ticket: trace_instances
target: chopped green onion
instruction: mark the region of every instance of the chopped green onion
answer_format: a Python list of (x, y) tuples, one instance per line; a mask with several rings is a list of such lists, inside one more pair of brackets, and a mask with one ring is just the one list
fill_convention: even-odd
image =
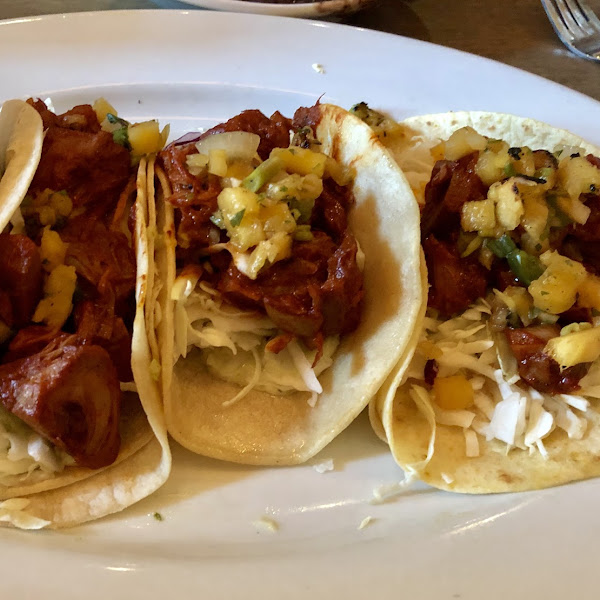
[(521, 283), (527, 286), (540, 277), (544, 271), (544, 268), (539, 260), (535, 257), (522, 250), (519, 250), (512, 252), (506, 257), (511, 270)]
[(486, 238), (484, 241), (484, 246), (490, 250), (491, 250), (494, 255), (500, 258), (506, 258), (511, 253), (517, 250), (517, 247), (512, 239), (509, 235), (505, 234), (498, 239), (490, 238)]
[(293, 197), (285, 199), (295, 219), (299, 223), (306, 223), (310, 220), (315, 202), (313, 199), (308, 199), (304, 198), (300, 199)]
[(506, 259), (511, 270), (520, 282), (528, 286), (531, 282), (540, 277), (544, 269), (538, 258), (518, 248), (512, 239), (508, 234), (504, 234), (499, 239), (485, 238), (483, 245), (491, 251), (497, 257)]
[(507, 177), (511, 177), (516, 176), (517, 172), (513, 164), (513, 163), (510, 162), (505, 165), (504, 169), (504, 173)]
[(278, 157), (270, 157), (260, 165), (242, 181), (242, 187), (256, 193), (259, 189), (273, 178), (278, 172), (284, 168), (284, 162)]

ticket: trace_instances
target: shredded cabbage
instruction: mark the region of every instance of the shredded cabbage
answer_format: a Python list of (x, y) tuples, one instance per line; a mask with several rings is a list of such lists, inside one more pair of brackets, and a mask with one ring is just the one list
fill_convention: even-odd
[(12, 482), (15, 476), (20, 476), (19, 480), (23, 482), (35, 471), (39, 471), (50, 474), (62, 471), (65, 466), (73, 464), (73, 459), (64, 452), (54, 446), (9, 412), (0, 407), (0, 484), (6, 482), (6, 478), (10, 477)]
[[(426, 316), (423, 334), (407, 373), (408, 393), (430, 425), (431, 433), (428, 455), (422, 463), (412, 466), (420, 471), (429, 461), (433, 452), (437, 424), (462, 428), (465, 436), (465, 455), (474, 457), (479, 455), (479, 437), (504, 442), (506, 451), (515, 448), (539, 452), (546, 458), (547, 452), (543, 440), (556, 429), (561, 429), (572, 439), (582, 439), (588, 427), (587, 412), (591, 404), (586, 397), (600, 398), (600, 365), (594, 364), (580, 383), (582, 395), (562, 394), (553, 395), (543, 394), (532, 388), (516, 385), (521, 378), (517, 375), (507, 380), (501, 368), (492, 335), (486, 325), (487, 318), (491, 313), (490, 306), (483, 298), (459, 316), (443, 321), (430, 315)], [(426, 362), (434, 357), (439, 367), (438, 376), (447, 377), (461, 373), (467, 376), (474, 391), (473, 405), (466, 410), (443, 410), (436, 405), (431, 392), (421, 385), (414, 385), (414, 381), (423, 382)]]
[(281, 333), (271, 319), (256, 312), (240, 310), (222, 301), (219, 293), (193, 276), (181, 275), (177, 280), (172, 292), (172, 297), (175, 302), (175, 329), (174, 362), (187, 355), (194, 348), (200, 349), (207, 368), (216, 377), (238, 385), (242, 388), (238, 394), (224, 402), (224, 406), (229, 406), (243, 398), (250, 390), (255, 389), (275, 394), (282, 394), (297, 391), (311, 392), (310, 405), (314, 407), (318, 396), (323, 391), (318, 376), (332, 365), (334, 353), (339, 343), (337, 335), (325, 338), (321, 359), (313, 366), (317, 351), (306, 348), (300, 341), (293, 339), (277, 354), (266, 350), (267, 342)]

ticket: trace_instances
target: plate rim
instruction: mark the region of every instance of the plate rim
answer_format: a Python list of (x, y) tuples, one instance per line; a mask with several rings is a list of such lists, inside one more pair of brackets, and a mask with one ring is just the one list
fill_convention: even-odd
[(337, 15), (350, 14), (368, 8), (370, 4), (375, 4), (379, 0), (317, 0), (313, 2), (306, 2), (291, 4), (284, 4), (238, 0), (180, 0), (181, 2), (201, 8), (229, 12), (234, 12), (275, 16), (286, 16), (300, 18), (316, 18)]
[[(89, 576), (89, 580), (95, 583), (100, 582), (98, 590), (94, 590), (94, 594), (100, 594), (104, 593), (109, 589), (123, 593), (131, 589), (141, 594), (145, 591), (150, 591), (149, 597), (154, 597), (155, 590), (152, 589), (153, 583), (158, 583), (158, 589), (160, 589), (161, 583), (155, 581), (155, 578), (160, 578), (164, 568), (166, 573), (165, 580), (173, 579), (172, 584), (174, 589), (171, 592), (180, 590), (179, 583), (175, 578), (186, 576), (185, 583), (181, 583), (184, 595), (186, 590), (191, 591), (191, 587), (183, 587), (195, 581), (198, 585), (198, 589), (204, 589), (209, 590), (210, 582), (215, 583), (211, 578), (207, 578), (204, 582), (200, 580), (202, 574), (207, 575), (211, 573), (211, 566), (210, 562), (199, 565), (191, 562), (181, 565), (178, 563), (173, 566), (167, 563), (168, 555), (160, 562), (154, 563), (144, 562), (144, 557), (139, 560), (132, 556), (130, 564), (124, 559), (120, 562), (109, 563), (102, 565), (92, 565), (92, 559), (88, 556), (82, 553), (82, 561), (88, 560), (88, 564), (85, 565), (86, 571), (80, 570)], [(402, 38), (392, 34), (359, 28), (346, 25), (332, 24), (327, 24), (326, 27), (335, 28), (336, 32), (338, 27), (345, 28), (345, 34), (354, 35), (362, 35), (364, 31), (370, 36), (375, 36), (382, 40), (393, 40), (398, 43), (400, 47), (407, 48), (403, 44), (409, 41), (411, 44), (411, 49), (415, 48), (420, 49), (425, 48), (429, 46), (437, 48), (446, 56), (451, 56), (460, 61), (463, 60), (459, 57), (470, 57), (467, 62), (471, 65), (481, 65), (484, 71), (491, 64), (501, 67), (509, 80), (513, 80), (517, 79), (516, 74), (519, 71), (525, 74), (528, 81), (545, 82), (544, 89), (559, 90), (562, 88), (568, 92), (569, 97), (580, 96), (594, 103), (596, 109), (600, 106), (599, 102), (580, 93), (540, 77), (516, 68), (482, 57), (453, 49), (445, 48), (426, 42), (409, 38)], [(297, 574), (294, 570), (295, 566), (291, 562), (287, 563), (284, 556), (277, 565), (282, 567), (284, 573), (291, 574), (290, 581), (296, 581), (295, 577), (306, 586), (304, 588), (300, 587), (298, 591), (294, 590), (290, 597), (298, 597), (305, 596), (307, 590), (312, 591), (315, 598), (331, 598), (331, 592), (335, 592), (336, 588), (329, 588), (336, 583), (344, 585), (344, 581), (336, 579), (337, 565), (325, 565), (333, 570), (332, 579), (325, 583), (320, 582), (324, 587), (319, 588), (319, 581), (312, 584), (303, 581), (309, 577), (303, 577), (303, 573)], [(437, 558), (439, 558), (443, 549), (450, 546), (451, 543), (458, 547), (461, 539), (468, 539), (474, 541), (489, 540), (485, 535), (486, 527), (492, 527), (495, 517), (493, 513), (489, 518), (487, 523), (485, 520), (479, 520), (472, 526), (468, 520), (464, 520), (471, 529), (462, 533), (458, 531), (452, 535), (455, 537), (446, 537), (444, 543), (447, 546), (431, 550), (437, 553)], [(373, 530), (367, 529), (366, 534), (372, 537), (361, 538), (359, 543), (355, 544), (354, 551), (350, 548), (344, 553), (340, 553), (343, 557), (347, 557), (347, 564), (351, 564), (361, 556), (364, 560), (363, 551), (363, 539), (368, 540), (365, 551), (368, 555), (370, 549), (372, 554), (377, 554), (374, 550), (373, 546), (377, 544), (377, 530), (374, 525)], [(391, 593), (394, 587), (398, 588), (402, 585), (401, 574), (406, 572), (411, 560), (417, 560), (413, 557), (407, 557), (405, 565), (400, 569), (387, 573), (387, 578), (370, 591), (378, 591), (380, 585), (382, 590)], [(30, 552), (32, 548), (38, 549), (38, 545), (43, 547), (44, 541), (47, 549), (51, 540), (54, 545), (59, 546), (60, 541), (52, 541), (60, 538), (55, 538), (42, 534), (38, 543), (38, 538), (27, 538), (27, 543), (24, 543), (16, 548), (17, 555), (22, 555), (27, 556)], [(260, 575), (251, 580), (250, 573), (250, 568), (260, 571), (260, 567), (268, 568), (266, 564), (257, 559), (253, 562), (248, 559), (250, 567), (245, 563), (241, 565), (243, 567), (241, 577), (246, 576), (246, 581), (249, 587), (255, 584), (258, 588), (261, 584)], [(593, 482), (587, 482), (573, 486), (572, 491), (576, 496), (583, 497), (585, 502), (586, 497), (585, 507), (593, 502), (593, 498), (585, 494), (586, 491), (598, 489), (600, 486), (600, 480)], [(356, 574), (353, 578), (351, 573), (345, 588), (358, 594), (365, 588), (367, 588), (369, 580), (365, 577), (363, 580)], [(81, 13), (71, 13), (67, 14), (32, 17), (32, 20), (41, 21), (45, 22), (54, 18), (70, 19), (83, 14), (96, 17), (102, 13), (90, 12), (83, 12)], [(556, 508), (557, 502), (553, 503), (552, 498), (564, 497), (565, 491), (557, 488), (553, 490), (545, 492), (539, 496), (551, 506)], [(387, 541), (384, 546), (389, 550), (393, 551), (394, 546), (398, 549), (407, 548), (405, 542), (390, 537), (386, 534), (381, 534)], [(68, 558), (74, 558), (74, 555), (59, 548), (54, 558), (50, 556), (50, 550), (48, 550), (48, 564), (51, 565), (59, 564), (59, 560), (61, 556)], [(207, 15), (211, 15), (209, 19), (217, 18), (218, 20), (228, 18), (222, 13), (211, 13), (204, 11), (192, 11), (198, 15), (204, 15), (203, 18), (198, 17), (197, 22), (200, 23)], [(114, 13), (121, 13), (125, 12), (130, 13), (141, 12), (134, 10), (127, 11), (107, 11), (101, 15), (103, 19), (118, 18), (121, 16)], [(234, 18), (247, 19), (259, 19), (261, 23), (269, 17), (255, 15), (241, 14), (236, 14)], [(331, 71), (325, 74), (325, 79), (316, 81), (329, 81), (338, 82), (339, 74)], [(465, 589), (458, 588), (449, 588), (445, 597), (450, 597), (453, 591), (462, 591), (466, 597), (473, 590), (468, 587)], [(24, 592), (22, 582), (16, 582), (8, 580), (8, 594), (11, 590), (11, 583), (16, 586), (20, 584), (22, 587), (14, 587), (14, 590)], [(433, 583), (429, 584), (426, 582), (419, 588), (413, 587), (409, 579), (408, 590), (409, 594), (412, 590), (422, 590), (429, 585), (436, 585)], [(160, 19), (167, 9), (153, 9), (148, 11), (154, 13), (156, 18)], [(60, 574), (51, 573), (49, 585), (56, 584), (57, 578), (60, 582)], [(211, 597), (232, 597), (234, 596), (218, 595), (222, 588), (215, 584), (215, 594)], [(188, 19), (191, 13), (179, 10), (169, 11), (171, 12), (186, 16), (181, 18)], [(99, 528), (93, 529), (92, 537), (94, 533), (98, 535), (107, 524), (103, 524), (99, 521)], [(481, 511), (477, 500), (473, 500), (471, 504), (475, 507), (475, 512), (480, 516)], [(384, 566), (392, 566), (395, 557), (391, 555), (387, 555), (387, 560)], [(490, 600), (495, 600), (499, 597), (496, 590), (490, 590), (489, 596)], [(506, 522), (510, 525), (511, 521), (498, 512), (500, 524)], [(590, 555), (594, 553), (588, 553), (588, 557), (587, 561), (583, 557), (582, 564), (590, 564), (592, 559)], [(424, 598), (420, 591), (416, 591), (412, 597), (416, 599)], [(67, 597), (74, 597), (79, 596), (80, 592), (76, 589), (71, 596), (67, 589)], [(408, 502), (407, 504), (397, 505), (397, 509), (400, 513), (405, 505), (410, 507), (412, 503)], [(294, 21), (293, 27), (304, 27), (301, 21)], [(21, 539), (23, 536), (15, 534), (10, 536), (11, 540)], [(323, 26), (314, 22), (306, 22), (310, 27)], [(559, 554), (562, 547), (566, 548), (566, 544), (556, 544)], [(36, 583), (32, 581), (31, 585), (33, 590), (35, 585), (44, 586), (43, 582)], [(246, 590), (240, 590), (237, 594), (247, 597)], [(128, 518), (124, 515), (123, 523), (119, 522), (118, 525), (124, 526)], [(226, 581), (221, 584), (224, 587), (233, 585), (230, 582)], [(566, 535), (560, 527), (557, 535)], [(379, 567), (372, 572), (377, 573), (381, 571), (383, 567)], [(79, 561), (79, 556), (77, 561), (73, 561), (75, 565), (83, 565)], [(367, 566), (371, 563), (365, 559), (363, 566)], [(566, 493), (566, 497), (570, 498), (571, 488)], [(417, 545), (417, 549), (423, 550), (423, 544)], [(353, 589), (351, 586), (353, 579), (357, 589)], [(473, 553), (475, 553), (478, 546), (475, 542)], [(513, 496), (515, 500), (514, 504), (518, 504), (517, 496)], [(456, 583), (454, 576), (449, 583)], [(24, 19), (14, 19), (13, 22), (16, 21), (22, 22)], [(315, 477), (328, 477), (328, 475), (318, 475)], [(502, 589), (502, 582), (499, 582), (498, 588)], [(0, 48), (4, 47), (1, 40), (0, 38)], [(443, 580), (443, 572), (438, 579)], [(348, 597), (356, 597), (351, 592)], [(7, 23), (1, 22), (0, 28)], [(592, 537), (591, 528), (588, 538)], [(194, 575), (193, 571), (197, 571), (198, 576)], [(522, 598), (516, 593), (515, 598)], [(388, 44), (388, 41), (383, 41), (383, 44)], [(574, 566), (569, 562), (569, 568)], [(285, 23), (292, 23), (289, 19)], [(156, 527), (163, 527), (164, 523)], [(600, 141), (597, 135), (596, 142)], [(14, 595), (19, 598), (19, 593)], [(375, 41), (375, 37), (369, 39)], [(4, 71), (0, 67), (0, 73)], [(554, 113), (557, 113), (557, 109), (554, 109)], [(597, 547), (598, 543), (596, 543), (593, 547)], [(447, 561), (453, 564), (455, 561)], [(478, 59), (473, 62), (472, 58)], [(326, 586), (330, 591), (325, 590)], [(434, 535), (433, 540), (437, 540)], [(112, 569), (111, 573), (107, 569)], [(434, 52), (433, 55), (439, 55)], [(497, 72), (494, 66), (494, 72)], [(29, 591), (29, 582), (27, 587)], [(313, 83), (309, 84), (314, 87)], [(106, 16), (110, 13), (110, 17)], [(89, 23), (86, 27), (90, 27)], [(306, 560), (310, 560), (308, 556)], [(154, 573), (157, 575), (150, 575)]]

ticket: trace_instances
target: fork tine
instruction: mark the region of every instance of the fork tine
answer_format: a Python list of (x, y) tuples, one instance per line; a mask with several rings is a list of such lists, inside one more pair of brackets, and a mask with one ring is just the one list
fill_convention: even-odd
[(584, 13), (580, 4), (577, 0), (565, 0), (565, 3), (569, 11), (575, 22), (582, 32), (588, 35), (592, 35), (596, 31), (594, 26), (589, 19)]
[(566, 44), (570, 46), (570, 42), (572, 41), (573, 37), (566, 25), (561, 15), (560, 11), (557, 7), (554, 0), (542, 0), (542, 4), (547, 14), (552, 25), (560, 39)]
[(600, 20), (593, 9), (590, 8), (587, 3), (583, 0), (573, 0), (575, 4), (577, 4), (582, 13), (596, 30), (600, 31)]
[(577, 33), (581, 28), (575, 19), (572, 13), (570, 8), (565, 0), (555, 0), (556, 5), (561, 18), (566, 27), (570, 34), (572, 39), (578, 37)]
[(540, 0), (557, 34), (564, 44), (574, 53), (582, 57), (600, 62), (600, 20), (593, 10), (589, 8), (585, 0)]

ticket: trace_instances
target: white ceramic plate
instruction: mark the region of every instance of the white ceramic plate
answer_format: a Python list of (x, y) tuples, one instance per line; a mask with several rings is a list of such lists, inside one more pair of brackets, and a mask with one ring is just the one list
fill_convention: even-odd
[(312, 2), (305, 0), (297, 0), (293, 3), (284, 3), (260, 2), (248, 0), (182, 0), (184, 3), (210, 9), (225, 11), (281, 16), (300, 17), (322, 17), (330, 15), (338, 15), (351, 13), (366, 7), (376, 0), (316, 0)]
[[(180, 599), (191, 598), (229, 599), (384, 598), (488, 600), (537, 598), (596, 597), (596, 575), (600, 538), (596, 533), (600, 479), (536, 493), (475, 497), (447, 494), (420, 485), (383, 504), (370, 504), (374, 488), (401, 480), (401, 473), (362, 417), (310, 464), (334, 458), (335, 471), (319, 475), (311, 465), (292, 468), (260, 469), (219, 463), (176, 448), (173, 477), (159, 493), (119, 515), (71, 531), (30, 533), (0, 530), (1, 597), (103, 600), (110, 598)], [(469, 55), (411, 40), (324, 23), (206, 12), (137, 11), (71, 15), (0, 23), (0, 99), (30, 95), (51, 96), (58, 110), (105, 95), (127, 119), (157, 117), (172, 124), (173, 135), (219, 122), (250, 106), (290, 114), (299, 105), (312, 103), (321, 95), (346, 107), (362, 99), (401, 118), (414, 114), (461, 109), (478, 109), (519, 113), (563, 126), (600, 144), (600, 104), (548, 81)], [(252, 524), (265, 515), (280, 523), (276, 534)], [(362, 531), (357, 527), (368, 515), (375, 519)], [(163, 522), (152, 517), (160, 511)]]

